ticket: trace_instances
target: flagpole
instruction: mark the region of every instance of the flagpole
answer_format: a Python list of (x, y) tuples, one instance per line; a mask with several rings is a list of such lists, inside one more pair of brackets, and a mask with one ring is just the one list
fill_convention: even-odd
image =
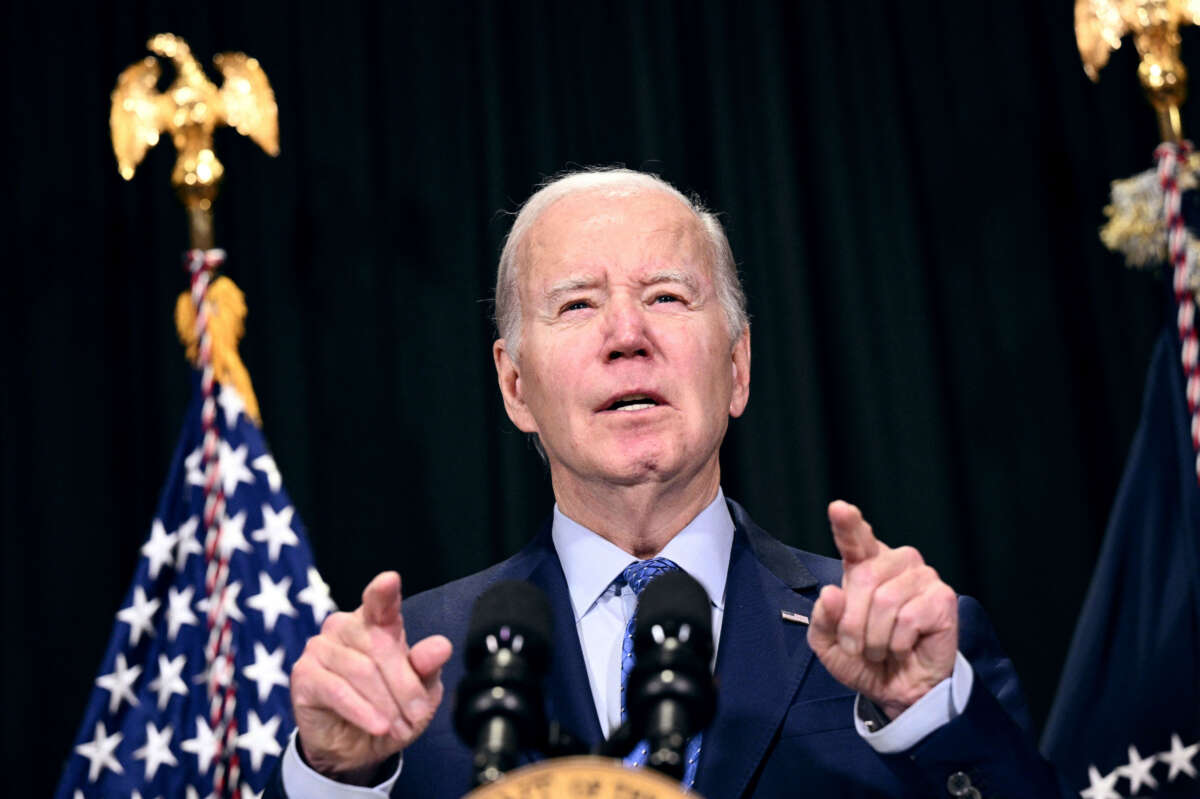
[(150, 56), (123, 71), (113, 92), (110, 119), (113, 146), (123, 178), (132, 179), (137, 165), (162, 134), (169, 134), (178, 154), (170, 180), (188, 216), (190, 250), (184, 255), (191, 288), (180, 297), (176, 310), (177, 329), (200, 376), (202, 445), (199, 471), (203, 475), (204, 589), (207, 605), (204, 679), (209, 697), (208, 722), (214, 734), (213, 787), (216, 797), (235, 796), (241, 780), (234, 639), (229, 577), (232, 548), (221, 544), (227, 504), (220, 460), (221, 435), (217, 423), (216, 382), (236, 389), (248, 407), (246, 412), (257, 422), (257, 409), (248, 375), (235, 350), (245, 309), (240, 293), (228, 278), (216, 276), (226, 254), (215, 246), (212, 210), (225, 169), (213, 150), (213, 131), (226, 124), (257, 141), (270, 156), (278, 153), (277, 108), (271, 88), (257, 61), (240, 53), (220, 54), (213, 59), (226, 78), (220, 89), (209, 80), (184, 40), (166, 32), (149, 39), (148, 50), (173, 62), (177, 77), (164, 93), (158, 93), (159, 62)]
[(1112, 202), (1104, 211), (1109, 218), (1100, 235), (1107, 248), (1122, 252), (1131, 266), (1148, 267), (1164, 262), (1170, 264), (1172, 289), (1191, 432), (1196, 478), (1200, 483), (1200, 342), (1195, 319), (1200, 298), (1200, 240), (1187, 229), (1182, 209), (1182, 192), (1197, 183), (1193, 144), (1183, 137), (1180, 109), (1187, 95), (1187, 71), (1180, 54), (1181, 26), (1200, 24), (1200, 9), (1186, 0), (1075, 0), (1075, 28), (1077, 41), (1086, 74), (1097, 82), (1100, 70), (1126, 34), (1132, 35), (1139, 57), (1138, 76), (1155, 111), (1162, 143), (1155, 150), (1158, 169), (1112, 184)]
[(1191, 0), (1076, 0), (1076, 36), (1085, 71), (1093, 81), (1126, 34), (1131, 35), (1139, 54), (1138, 75), (1157, 117), (1161, 142), (1155, 150), (1156, 167), (1113, 183), (1101, 239), (1108, 248), (1122, 253), (1129, 266), (1150, 269), (1170, 265), (1172, 310), (1154, 352), (1145, 387), (1142, 413), (1042, 740), (1042, 751), (1054, 761), (1064, 785), (1091, 799), (1126, 796), (1196, 796), (1199, 778), (1195, 763), (1200, 746), (1196, 675), (1200, 650), (1200, 606), (1195, 601), (1198, 577), (1196, 535), (1200, 522), (1200, 371), (1197, 366), (1196, 304), (1200, 299), (1200, 241), (1184, 219), (1184, 192), (1195, 192), (1200, 178), (1196, 156), (1182, 132), (1180, 108), (1186, 96), (1187, 73), (1180, 57), (1180, 27), (1200, 22), (1200, 8)]
[(112, 141), (121, 175), (130, 180), (147, 150), (168, 133), (179, 155), (171, 180), (188, 214), (191, 247), (185, 255), (191, 290), (180, 295), (175, 310), (176, 329), (200, 375), (151, 526), (76, 737), (54, 799), (102, 799), (115, 796), (243, 797), (265, 789), (294, 728), (286, 675), (334, 605), (265, 440), (250, 377), (237, 352), (247, 311), (244, 296), (228, 277), (217, 274), (225, 253), (214, 247), (212, 206), (224, 170), (212, 151), (212, 130), (229, 124), (271, 153), (277, 152), (277, 112), (269, 84), (255, 59), (229, 52), (214, 59), (225, 80), (219, 89), (210, 83), (182, 40), (166, 34), (152, 38), (149, 49), (173, 63), (177, 76), (166, 92), (158, 92), (159, 61), (150, 56), (122, 71), (112, 95)]

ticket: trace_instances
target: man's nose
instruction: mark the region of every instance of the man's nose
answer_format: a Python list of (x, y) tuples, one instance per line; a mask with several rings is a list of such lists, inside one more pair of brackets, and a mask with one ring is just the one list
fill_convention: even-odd
[(650, 343), (646, 326), (647, 320), (643, 310), (636, 302), (622, 301), (612, 301), (606, 310), (607, 320), (607, 336), (605, 344), (607, 351), (607, 359), (611, 361), (624, 357), (645, 357), (649, 355)]

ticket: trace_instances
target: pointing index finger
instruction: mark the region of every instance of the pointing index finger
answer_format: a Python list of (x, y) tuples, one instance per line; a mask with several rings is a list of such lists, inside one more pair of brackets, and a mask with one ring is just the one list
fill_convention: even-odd
[(395, 570), (378, 574), (365, 588), (362, 595), (364, 620), (368, 625), (385, 627), (397, 623), (401, 605), (400, 576)]
[(828, 517), (830, 521), (835, 543), (844, 563), (848, 567), (874, 557), (880, 552), (883, 546), (875, 537), (871, 527), (864, 519), (861, 512), (856, 506), (841, 500), (836, 500), (828, 506)]

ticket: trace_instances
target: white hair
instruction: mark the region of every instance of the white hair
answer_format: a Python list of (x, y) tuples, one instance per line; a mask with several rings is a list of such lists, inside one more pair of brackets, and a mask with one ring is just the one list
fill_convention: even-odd
[(690, 198), (656, 175), (623, 168), (593, 168), (566, 173), (548, 180), (523, 204), (505, 241), (498, 264), (495, 295), (495, 316), (499, 336), (505, 340), (511, 357), (518, 360), (522, 319), (518, 279), (526, 253), (525, 238), (530, 228), (551, 205), (568, 195), (595, 190), (617, 191), (624, 189), (661, 191), (675, 197), (695, 214), (708, 239), (708, 253), (718, 300), (726, 317), (731, 342), (736, 342), (749, 322), (745, 297), (729, 243), (721, 223), (696, 197)]

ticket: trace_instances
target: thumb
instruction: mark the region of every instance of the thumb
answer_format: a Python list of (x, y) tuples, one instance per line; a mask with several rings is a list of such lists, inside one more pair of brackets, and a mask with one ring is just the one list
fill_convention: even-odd
[(808, 643), (819, 658), (837, 644), (837, 628), (845, 609), (846, 600), (844, 591), (837, 586), (827, 585), (821, 591), (812, 611), (807, 636)]
[(448, 660), (452, 653), (453, 649), (451, 642), (445, 637), (441, 635), (432, 635), (411, 646), (409, 653), (409, 661), (417, 675), (427, 684), (438, 679), (440, 670)]

